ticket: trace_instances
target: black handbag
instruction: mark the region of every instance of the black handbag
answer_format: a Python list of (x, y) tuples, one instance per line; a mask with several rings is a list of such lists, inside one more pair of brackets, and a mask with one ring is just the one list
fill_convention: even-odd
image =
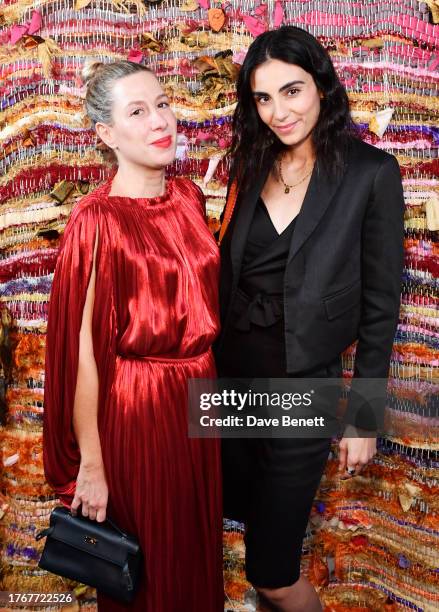
[(44, 549), (39, 564), (40, 568), (96, 588), (112, 598), (128, 603), (133, 600), (140, 577), (142, 554), (139, 544), (135, 537), (125, 534), (109, 518), (104, 522), (97, 522), (81, 515), (73, 516), (67, 507), (57, 506), (50, 515), (50, 526), (36, 534), (37, 541), (47, 536)]

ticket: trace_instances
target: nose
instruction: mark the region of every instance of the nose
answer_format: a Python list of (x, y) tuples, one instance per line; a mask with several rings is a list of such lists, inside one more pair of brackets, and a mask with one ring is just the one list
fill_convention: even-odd
[(276, 123), (281, 123), (288, 117), (289, 113), (289, 109), (287, 103), (281, 98), (277, 100), (275, 98), (273, 101), (273, 118)]
[(168, 124), (166, 119), (160, 111), (160, 109), (155, 109), (151, 112), (150, 117), (150, 121), (151, 129), (155, 130), (162, 129), (166, 129), (166, 128)]

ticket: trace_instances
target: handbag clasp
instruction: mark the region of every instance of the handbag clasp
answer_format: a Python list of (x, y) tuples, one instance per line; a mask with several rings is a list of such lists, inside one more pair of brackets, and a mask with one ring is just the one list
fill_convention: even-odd
[(98, 542), (99, 541), (95, 538), (87, 535), (86, 537), (85, 535), (85, 542), (88, 544), (96, 545)]

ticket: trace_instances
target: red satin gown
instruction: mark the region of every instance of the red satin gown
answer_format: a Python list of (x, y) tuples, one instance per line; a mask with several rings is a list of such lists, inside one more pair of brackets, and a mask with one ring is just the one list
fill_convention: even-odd
[(73, 406), (78, 364), (79, 333), (88, 284), (92, 268), (96, 229), (98, 234), (93, 330), (94, 353), (99, 377), (98, 425), (109, 492), (108, 515), (125, 530), (139, 538), (145, 559), (143, 580), (133, 605), (122, 605), (98, 593), (98, 608), (103, 612), (133, 611), (144, 612), (219, 612), (223, 607), (222, 556), (222, 511), (219, 440), (188, 438), (187, 414), (187, 380), (192, 377), (214, 378), (216, 374), (211, 345), (219, 330), (218, 307), (219, 257), (216, 244), (206, 225), (203, 193), (193, 182), (184, 178), (169, 179), (165, 195), (154, 198), (134, 198), (109, 196), (112, 178), (81, 200), (74, 209), (65, 230), (53, 280), (47, 330), (44, 425), (44, 462), (46, 478), (64, 503), (72, 503), (80, 457), (72, 426)]

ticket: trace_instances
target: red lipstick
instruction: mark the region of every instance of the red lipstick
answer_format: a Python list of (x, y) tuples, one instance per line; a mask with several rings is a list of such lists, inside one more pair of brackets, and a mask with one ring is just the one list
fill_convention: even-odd
[(167, 148), (171, 145), (172, 141), (172, 137), (171, 136), (167, 136), (166, 137), (156, 140), (150, 144), (161, 148)]

